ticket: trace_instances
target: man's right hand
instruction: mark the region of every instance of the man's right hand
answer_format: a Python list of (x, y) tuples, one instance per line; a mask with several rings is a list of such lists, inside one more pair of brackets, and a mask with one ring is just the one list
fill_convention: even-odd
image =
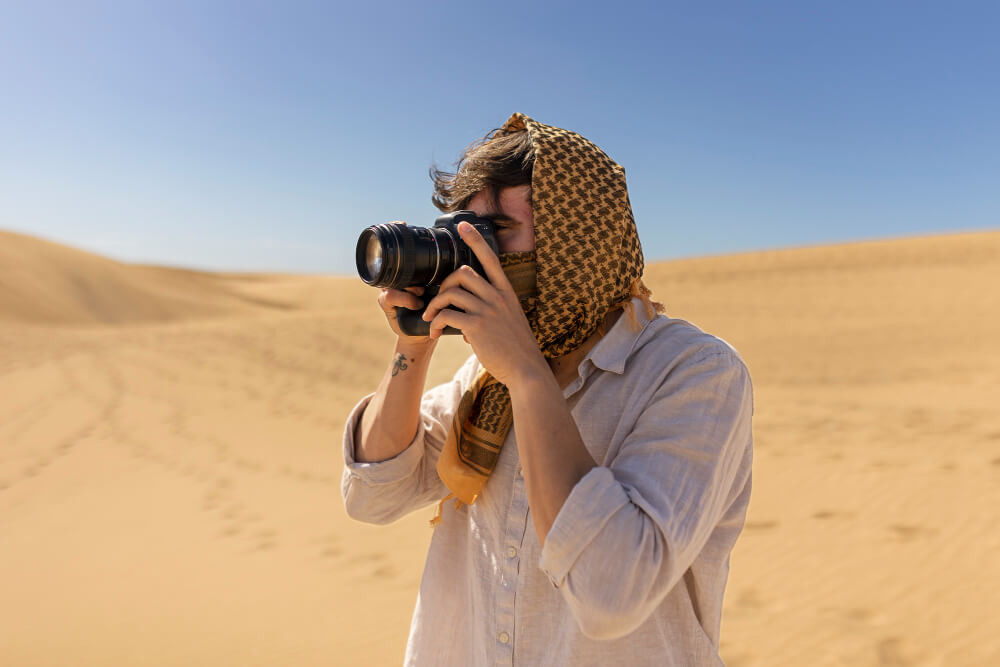
[(436, 342), (428, 336), (410, 336), (405, 334), (400, 330), (396, 315), (395, 307), (402, 307), (414, 310), (423, 308), (425, 304), (420, 297), (424, 292), (425, 287), (413, 286), (401, 290), (385, 288), (380, 291), (378, 302), (384, 313), (391, 329), (396, 333), (402, 343), (409, 345), (421, 345), (432, 344)]

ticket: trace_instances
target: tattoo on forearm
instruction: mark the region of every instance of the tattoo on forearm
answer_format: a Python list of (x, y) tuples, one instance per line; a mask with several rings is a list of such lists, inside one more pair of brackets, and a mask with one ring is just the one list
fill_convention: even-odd
[(404, 371), (407, 369), (406, 358), (401, 352), (396, 359), (393, 366), (392, 375), (393, 377), (397, 375), (400, 371)]

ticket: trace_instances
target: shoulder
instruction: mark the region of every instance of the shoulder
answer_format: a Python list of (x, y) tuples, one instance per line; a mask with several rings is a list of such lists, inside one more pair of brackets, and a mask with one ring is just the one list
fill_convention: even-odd
[(626, 375), (633, 375), (632, 385), (635, 398), (641, 398), (648, 410), (666, 411), (672, 415), (685, 414), (684, 420), (705, 420), (716, 427), (723, 423), (748, 423), (754, 412), (754, 392), (749, 370), (741, 355), (732, 344), (722, 338), (706, 332), (688, 321), (661, 315), (648, 323), (637, 340), (635, 348), (626, 365)]
[(704, 331), (686, 320), (659, 315), (648, 323), (638, 337), (626, 364), (626, 372), (635, 369), (655, 370), (664, 375), (694, 366), (705, 366), (722, 369), (728, 368), (737, 374), (749, 376), (749, 371), (742, 357), (732, 344), (720, 337)]
[(688, 321), (660, 315), (649, 322), (640, 334), (626, 363), (624, 374), (634, 400), (638, 400), (647, 405), (667, 402), (677, 410), (683, 405), (690, 409), (718, 415), (721, 412), (750, 415), (754, 412), (754, 392), (749, 370), (743, 358), (732, 344), (720, 337), (704, 331)]

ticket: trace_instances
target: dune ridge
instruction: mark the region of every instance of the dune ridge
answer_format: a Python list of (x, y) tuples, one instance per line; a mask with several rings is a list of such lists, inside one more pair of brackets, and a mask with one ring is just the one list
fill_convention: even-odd
[(140, 322), (162, 322), (194, 318), (245, 314), (261, 307), (286, 309), (294, 306), (282, 301), (240, 292), (233, 284), (255, 278), (173, 268), (128, 264), (53, 242), (9, 231), (0, 230), (0, 318), (9, 321), (45, 324), (120, 324)]
[[(349, 409), (376, 386), (388, 364), (393, 342), (370, 287), (345, 277), (211, 273), (125, 264), (32, 237), (0, 231), (0, 628), (0, 665), (129, 665), (133, 664), (360, 665), (400, 663), (429, 535), (430, 506), (385, 528), (349, 521), (339, 501), (341, 431)], [(755, 479), (747, 526), (733, 557), (723, 624), (722, 655), (730, 667), (785, 665), (979, 665), (1000, 663), (1000, 641), (992, 626), (1000, 576), (1000, 416), (1000, 230), (648, 263), (645, 280), (671, 316), (686, 319), (734, 344), (750, 366), (755, 388)], [(459, 337), (447, 337), (436, 351), (427, 386), (446, 381), (470, 352)]]

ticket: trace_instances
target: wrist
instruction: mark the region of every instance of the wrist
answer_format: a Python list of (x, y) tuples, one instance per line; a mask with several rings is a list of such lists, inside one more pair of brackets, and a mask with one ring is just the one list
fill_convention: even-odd
[(419, 337), (399, 336), (397, 340), (395, 348), (396, 353), (401, 353), (406, 355), (419, 357), (431, 353), (436, 347), (438, 341), (434, 339)]
[(519, 394), (534, 395), (541, 389), (548, 385), (554, 385), (558, 390), (559, 388), (551, 369), (545, 361), (544, 357), (539, 354), (540, 363), (532, 363), (520, 367), (507, 386), (511, 395)]

